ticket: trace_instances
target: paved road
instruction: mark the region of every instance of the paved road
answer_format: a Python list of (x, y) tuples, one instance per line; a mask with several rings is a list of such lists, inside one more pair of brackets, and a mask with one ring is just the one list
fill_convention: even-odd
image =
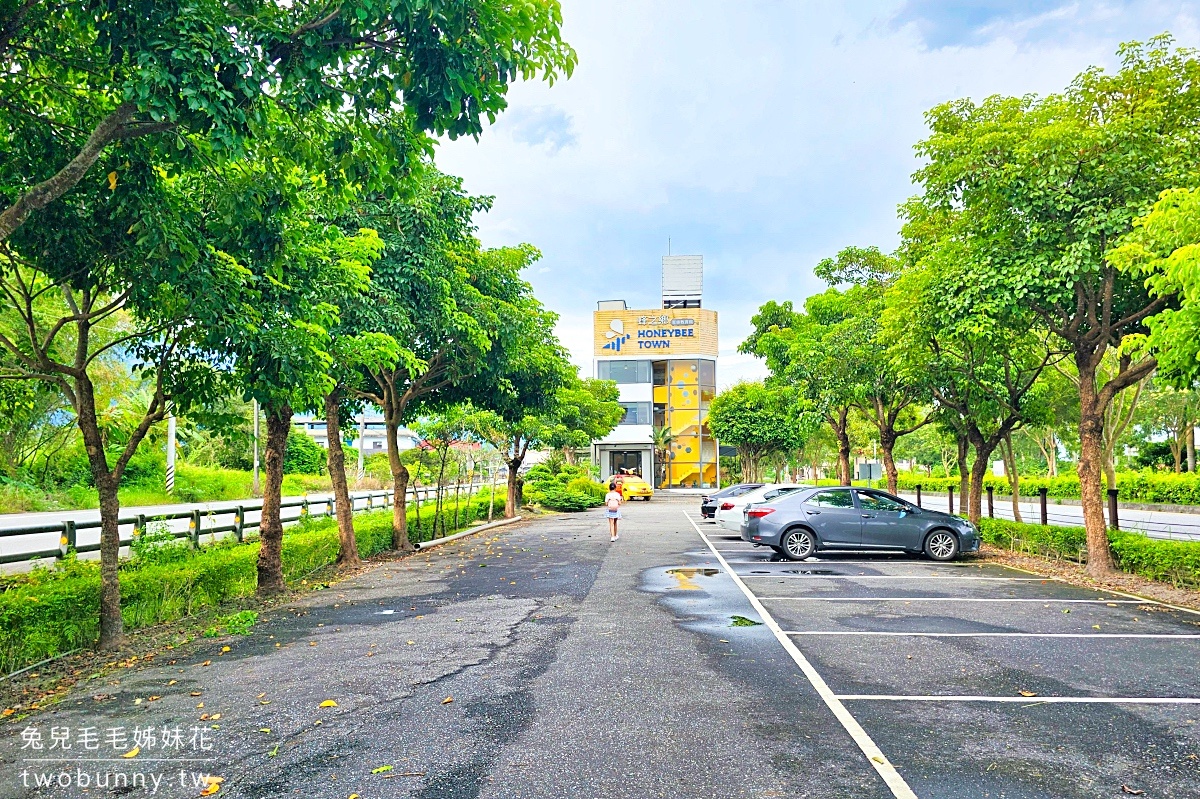
[[(892, 556), (833, 556), (798, 564), (779, 562), (697, 520), (691, 504), (656, 501), (627, 507), (622, 539), (610, 545), (598, 512), (542, 519), (455, 542), (369, 571), (272, 614), (245, 637), (200, 641), (191, 649), (86, 686), (56, 710), (4, 729), (0, 738), (0, 796), (84, 796), (76, 786), (35, 791), (21, 785), (35, 773), (59, 774), (58, 764), (34, 763), (22, 745), (21, 729), (82, 728), (182, 727), (182, 748), (144, 747), (137, 757), (98, 764), (118, 750), (102, 747), (69, 767), (161, 775), (158, 796), (196, 796), (195, 787), (179, 788), (180, 770), (225, 777), (220, 796), (415, 797), (604, 797), (1087, 797), (1124, 795), (1121, 785), (1161, 797), (1200, 796), (1199, 616), (1117, 595), (1079, 589), (991, 565), (934, 563)], [(212, 749), (188, 748), (192, 726), (202, 729)], [(766, 623), (731, 627), (735, 615)]]
[[(1200, 514), (1179, 512), (1139, 510), (1121, 507), (1118, 512), (1118, 520), (1122, 529), (1141, 531), (1153, 538), (1200, 541)], [(1051, 525), (1083, 526), (1082, 508), (1078, 505), (1056, 504), (1051, 498), (1048, 503), (1047, 520)], [(1019, 506), (1023, 521), (1029, 523), (1040, 523), (1040, 505), (1036, 496), (1031, 499), (1024, 497)], [(945, 511), (948, 506), (948, 495), (943, 492), (932, 494), (926, 491), (922, 497), (922, 505), (931, 509)], [(997, 498), (994, 503), (995, 517), (1003, 519), (1014, 519), (1011, 498)], [(903, 497), (915, 502), (915, 493), (901, 492)], [(961, 512), (960, 499), (956, 491), (955, 500), (955, 510)], [(986, 496), (982, 511), (986, 514)]]

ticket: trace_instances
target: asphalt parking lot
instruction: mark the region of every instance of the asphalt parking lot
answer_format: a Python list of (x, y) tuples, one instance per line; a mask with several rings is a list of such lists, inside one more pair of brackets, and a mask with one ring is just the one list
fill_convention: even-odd
[[(206, 638), (96, 674), (55, 706), (0, 725), (0, 797), (197, 796), (200, 774), (223, 776), (218, 798), (272, 799), (279, 796), (441, 799), (777, 798), (848, 799), (1003, 797), (1200, 797), (1199, 616), (1122, 595), (1089, 591), (975, 561), (944, 565), (900, 556), (833, 556), (796, 563), (778, 561), (698, 520), (695, 504), (656, 499), (626, 506), (619, 543), (610, 544), (601, 512), (538, 518), (388, 561), (266, 612), (248, 634)], [(156, 789), (97, 789), (100, 772), (164, 779)], [(156, 729), (160, 738), (127, 759), (132, 741), (108, 744), (110, 732)], [(208, 741), (165, 748), (163, 731), (179, 728)], [(52, 749), (55, 729), (71, 733), (71, 751)], [(81, 736), (89, 727), (102, 741), (83, 747)], [(34, 750), (27, 735), (39, 729), (45, 747)]]
[(862, 748), (861, 760), (872, 764), (895, 796), (946, 797), (999, 797), (1200, 796), (1200, 614), (1121, 594), (1083, 589), (1000, 566), (968, 561), (944, 564), (897, 556), (829, 555), (798, 563), (778, 560), (770, 550), (751, 547), (689, 512), (689, 519), (710, 548), (714, 565), (736, 575), (754, 610), (761, 612), (783, 647), (795, 647), (796, 663)]

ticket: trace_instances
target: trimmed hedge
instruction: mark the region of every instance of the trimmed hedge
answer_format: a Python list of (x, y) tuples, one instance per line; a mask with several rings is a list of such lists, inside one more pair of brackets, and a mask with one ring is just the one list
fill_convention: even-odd
[[(1200, 505), (1200, 473), (1166, 473), (1143, 471), (1139, 472), (1121, 472), (1117, 474), (1118, 496), (1122, 501), (1152, 504)], [(1023, 496), (1035, 496), (1040, 488), (1046, 487), (1050, 497), (1080, 499), (1079, 477), (1070, 472), (1054, 478), (1039, 476), (1021, 476), (1020, 489)], [(945, 492), (949, 486), (959, 489), (960, 481), (958, 477), (932, 477), (911, 472), (903, 472), (898, 475), (898, 487), (902, 490), (911, 491), (921, 484), (923, 492)], [(990, 474), (984, 477), (984, 487), (991, 485), (996, 493), (1006, 494), (1010, 491), (1007, 479)]]
[[(258, 540), (240, 544), (228, 538), (193, 551), (186, 541), (138, 547), (136, 556), (120, 564), (122, 615), (126, 630), (133, 630), (194, 615), (214, 612), (223, 602), (252, 595), (256, 589)], [(50, 568), (0, 579), (0, 672), (4, 673), (74, 649), (93, 646), (99, 635), (100, 562), (70, 558)], [(284, 530), (282, 556), (284, 576), (291, 584), (317, 569), (333, 563), (339, 550), (335, 519), (323, 518), (307, 520)], [(359, 551), (364, 558), (391, 549), (391, 509), (356, 516), (354, 522)], [(487, 515), (487, 492), (461, 502), (458, 530)], [(422, 540), (432, 537), (432, 505), (423, 505), (421, 530), (415, 526), (415, 508), (410, 504), (408, 519), (411, 539)], [(448, 533), (453, 533), (453, 502), (446, 507)]]
[[(1127, 572), (1153, 580), (1168, 582), (1176, 586), (1200, 588), (1200, 542), (1157, 539), (1133, 532), (1108, 530), (1110, 545), (1118, 567)], [(984, 541), (994, 545), (1037, 555), (1069, 560), (1086, 560), (1086, 533), (1083, 527), (1044, 526), (997, 519), (980, 519), (979, 529)]]

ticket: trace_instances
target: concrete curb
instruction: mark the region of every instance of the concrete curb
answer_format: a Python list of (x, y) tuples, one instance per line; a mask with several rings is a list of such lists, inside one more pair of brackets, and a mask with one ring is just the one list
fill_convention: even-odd
[(511, 518), (504, 519), (466, 530), (460, 532), (443, 538), (425, 542), (419, 542), (415, 544), (417, 551), (452, 542), (459, 539), (492, 529), (514, 523), (523, 519), (523, 516), (519, 515)]

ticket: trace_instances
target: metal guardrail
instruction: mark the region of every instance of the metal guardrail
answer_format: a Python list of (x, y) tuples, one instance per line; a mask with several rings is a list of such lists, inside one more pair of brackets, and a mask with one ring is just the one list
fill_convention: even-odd
[[(127, 547), (136, 536), (144, 535), (152, 523), (189, 520), (187, 530), (167, 530), (173, 539), (189, 538), (194, 548), (199, 548), (202, 536), (231, 534), (241, 543), (247, 533), (260, 527), (261, 522), (247, 520), (247, 512), (261, 512), (263, 506), (260, 502), (216, 509), (194, 509), (163, 514), (123, 516), (118, 519), (118, 525), (129, 530), (129, 535), (120, 535), (120, 544)], [(62, 522), (0, 529), (0, 539), (51, 533), (59, 533), (59, 547), (55, 549), (0, 554), (0, 565), (53, 558), (62, 559), (70, 552), (81, 554), (100, 551), (100, 543), (77, 545), (79, 531), (97, 529), (102, 526), (99, 518), (84, 521), (66, 520)], [(324, 499), (311, 500), (306, 498), (280, 502), (281, 521), (285, 524), (294, 524), (307, 517), (330, 517), (335, 515), (337, 501), (331, 496)], [(392, 505), (393, 490), (350, 495), (351, 512), (385, 509)], [(426, 502), (437, 495), (435, 486), (411, 490), (412, 501)], [(486, 484), (476, 483), (462, 488), (468, 498)], [(220, 517), (232, 516), (230, 523), (216, 524)], [(294, 515), (284, 513), (296, 507), (300, 511)], [(206, 519), (210, 526), (203, 526)]]
[[(1123, 529), (1161, 539), (1191, 541), (1200, 540), (1200, 522), (1166, 521), (1140, 518), (1125, 519), (1123, 528), (1117, 489), (1106, 489), (1106, 504), (1105, 513), (1107, 526), (1114, 529)], [(1020, 500), (1022, 505), (1033, 505), (1037, 521), (1030, 520), (1026, 522), (1071, 527), (1084, 527), (1083, 519), (1079, 516), (1058, 512), (1053, 509), (1063, 507), (1051, 502), (1046, 487), (1041, 487), (1035, 492)], [(1012, 511), (1006, 504), (997, 503), (992, 486), (986, 486), (982, 502), (982, 516), (1014, 521)], [(915, 487), (916, 504), (921, 507), (924, 499), (940, 495), (942, 500), (946, 502), (950, 513), (954, 513), (956, 488), (952, 487), (933, 493), (922, 493), (922, 486), (918, 483)], [(1125, 508), (1136, 514), (1138, 508)], [(961, 513), (962, 505), (960, 496), (959, 509)]]

